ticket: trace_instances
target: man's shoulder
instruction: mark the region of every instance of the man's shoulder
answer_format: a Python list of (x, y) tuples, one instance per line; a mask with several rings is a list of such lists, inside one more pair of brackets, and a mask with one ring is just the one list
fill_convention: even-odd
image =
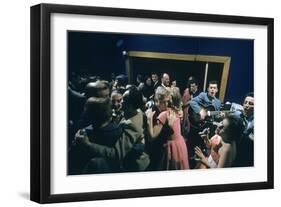
[(192, 99), (193, 100), (195, 98), (203, 98), (207, 97), (207, 93), (205, 92), (200, 92), (197, 96)]
[(215, 101), (221, 104), (221, 100), (215, 97)]
[(197, 97), (201, 99), (207, 99), (208, 97), (207, 92), (200, 92), (195, 98)]

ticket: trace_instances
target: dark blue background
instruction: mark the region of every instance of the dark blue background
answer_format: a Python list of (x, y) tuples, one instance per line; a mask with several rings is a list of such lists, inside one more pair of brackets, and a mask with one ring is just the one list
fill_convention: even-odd
[(253, 60), (254, 40), (233, 39), (213, 38), (184, 37), (178, 36), (141, 35), (105, 33), (77, 32), (72, 31), (68, 33), (68, 66), (69, 72), (74, 71), (87, 71), (94, 75), (99, 75), (104, 78), (109, 78), (111, 71), (116, 74), (125, 73), (125, 69), (124, 58), (122, 54), (122, 50), (131, 51), (140, 51), (163, 52), (170, 53), (195, 54), (206, 55), (231, 56), (231, 61), (229, 75), (225, 97), (225, 101), (241, 103), (243, 96), (247, 93), (253, 91)]

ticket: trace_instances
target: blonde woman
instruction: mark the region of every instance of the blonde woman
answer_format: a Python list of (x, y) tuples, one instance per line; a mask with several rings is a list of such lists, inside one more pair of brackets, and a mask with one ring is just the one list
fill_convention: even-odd
[(180, 118), (181, 112), (181, 96), (178, 90), (172, 88), (170, 89), (171, 95), (172, 100), (171, 107), (166, 109), (166, 110), (161, 112), (157, 118), (157, 124), (153, 126), (153, 116), (155, 112), (150, 109), (146, 112), (147, 117), (148, 121), (148, 132), (151, 138), (152, 139), (156, 139), (160, 133), (163, 127), (167, 123), (173, 130), (173, 135), (167, 135), (167, 140), (163, 146), (164, 148), (164, 157), (162, 163), (163, 169), (170, 170), (189, 169), (188, 157), (187, 148), (183, 137), (181, 134)]

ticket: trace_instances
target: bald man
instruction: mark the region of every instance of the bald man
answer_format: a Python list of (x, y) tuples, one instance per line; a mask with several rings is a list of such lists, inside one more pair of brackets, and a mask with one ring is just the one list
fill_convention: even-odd
[(161, 77), (161, 86), (165, 87), (165, 88), (170, 86), (170, 78), (168, 74), (167, 73), (163, 73)]

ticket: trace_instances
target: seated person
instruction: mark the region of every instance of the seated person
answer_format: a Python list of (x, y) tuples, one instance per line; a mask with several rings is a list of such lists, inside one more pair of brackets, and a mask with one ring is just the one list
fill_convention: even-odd
[(233, 114), (228, 114), (223, 120), (221, 124), (217, 127), (216, 134), (211, 140), (205, 139), (205, 142), (208, 148), (212, 148), (209, 154), (206, 158), (198, 146), (195, 147), (195, 153), (198, 158), (203, 165), (207, 168), (216, 168), (233, 167), (236, 158), (237, 150), (237, 140), (240, 140), (243, 135), (244, 126), (243, 121), (240, 116)]

